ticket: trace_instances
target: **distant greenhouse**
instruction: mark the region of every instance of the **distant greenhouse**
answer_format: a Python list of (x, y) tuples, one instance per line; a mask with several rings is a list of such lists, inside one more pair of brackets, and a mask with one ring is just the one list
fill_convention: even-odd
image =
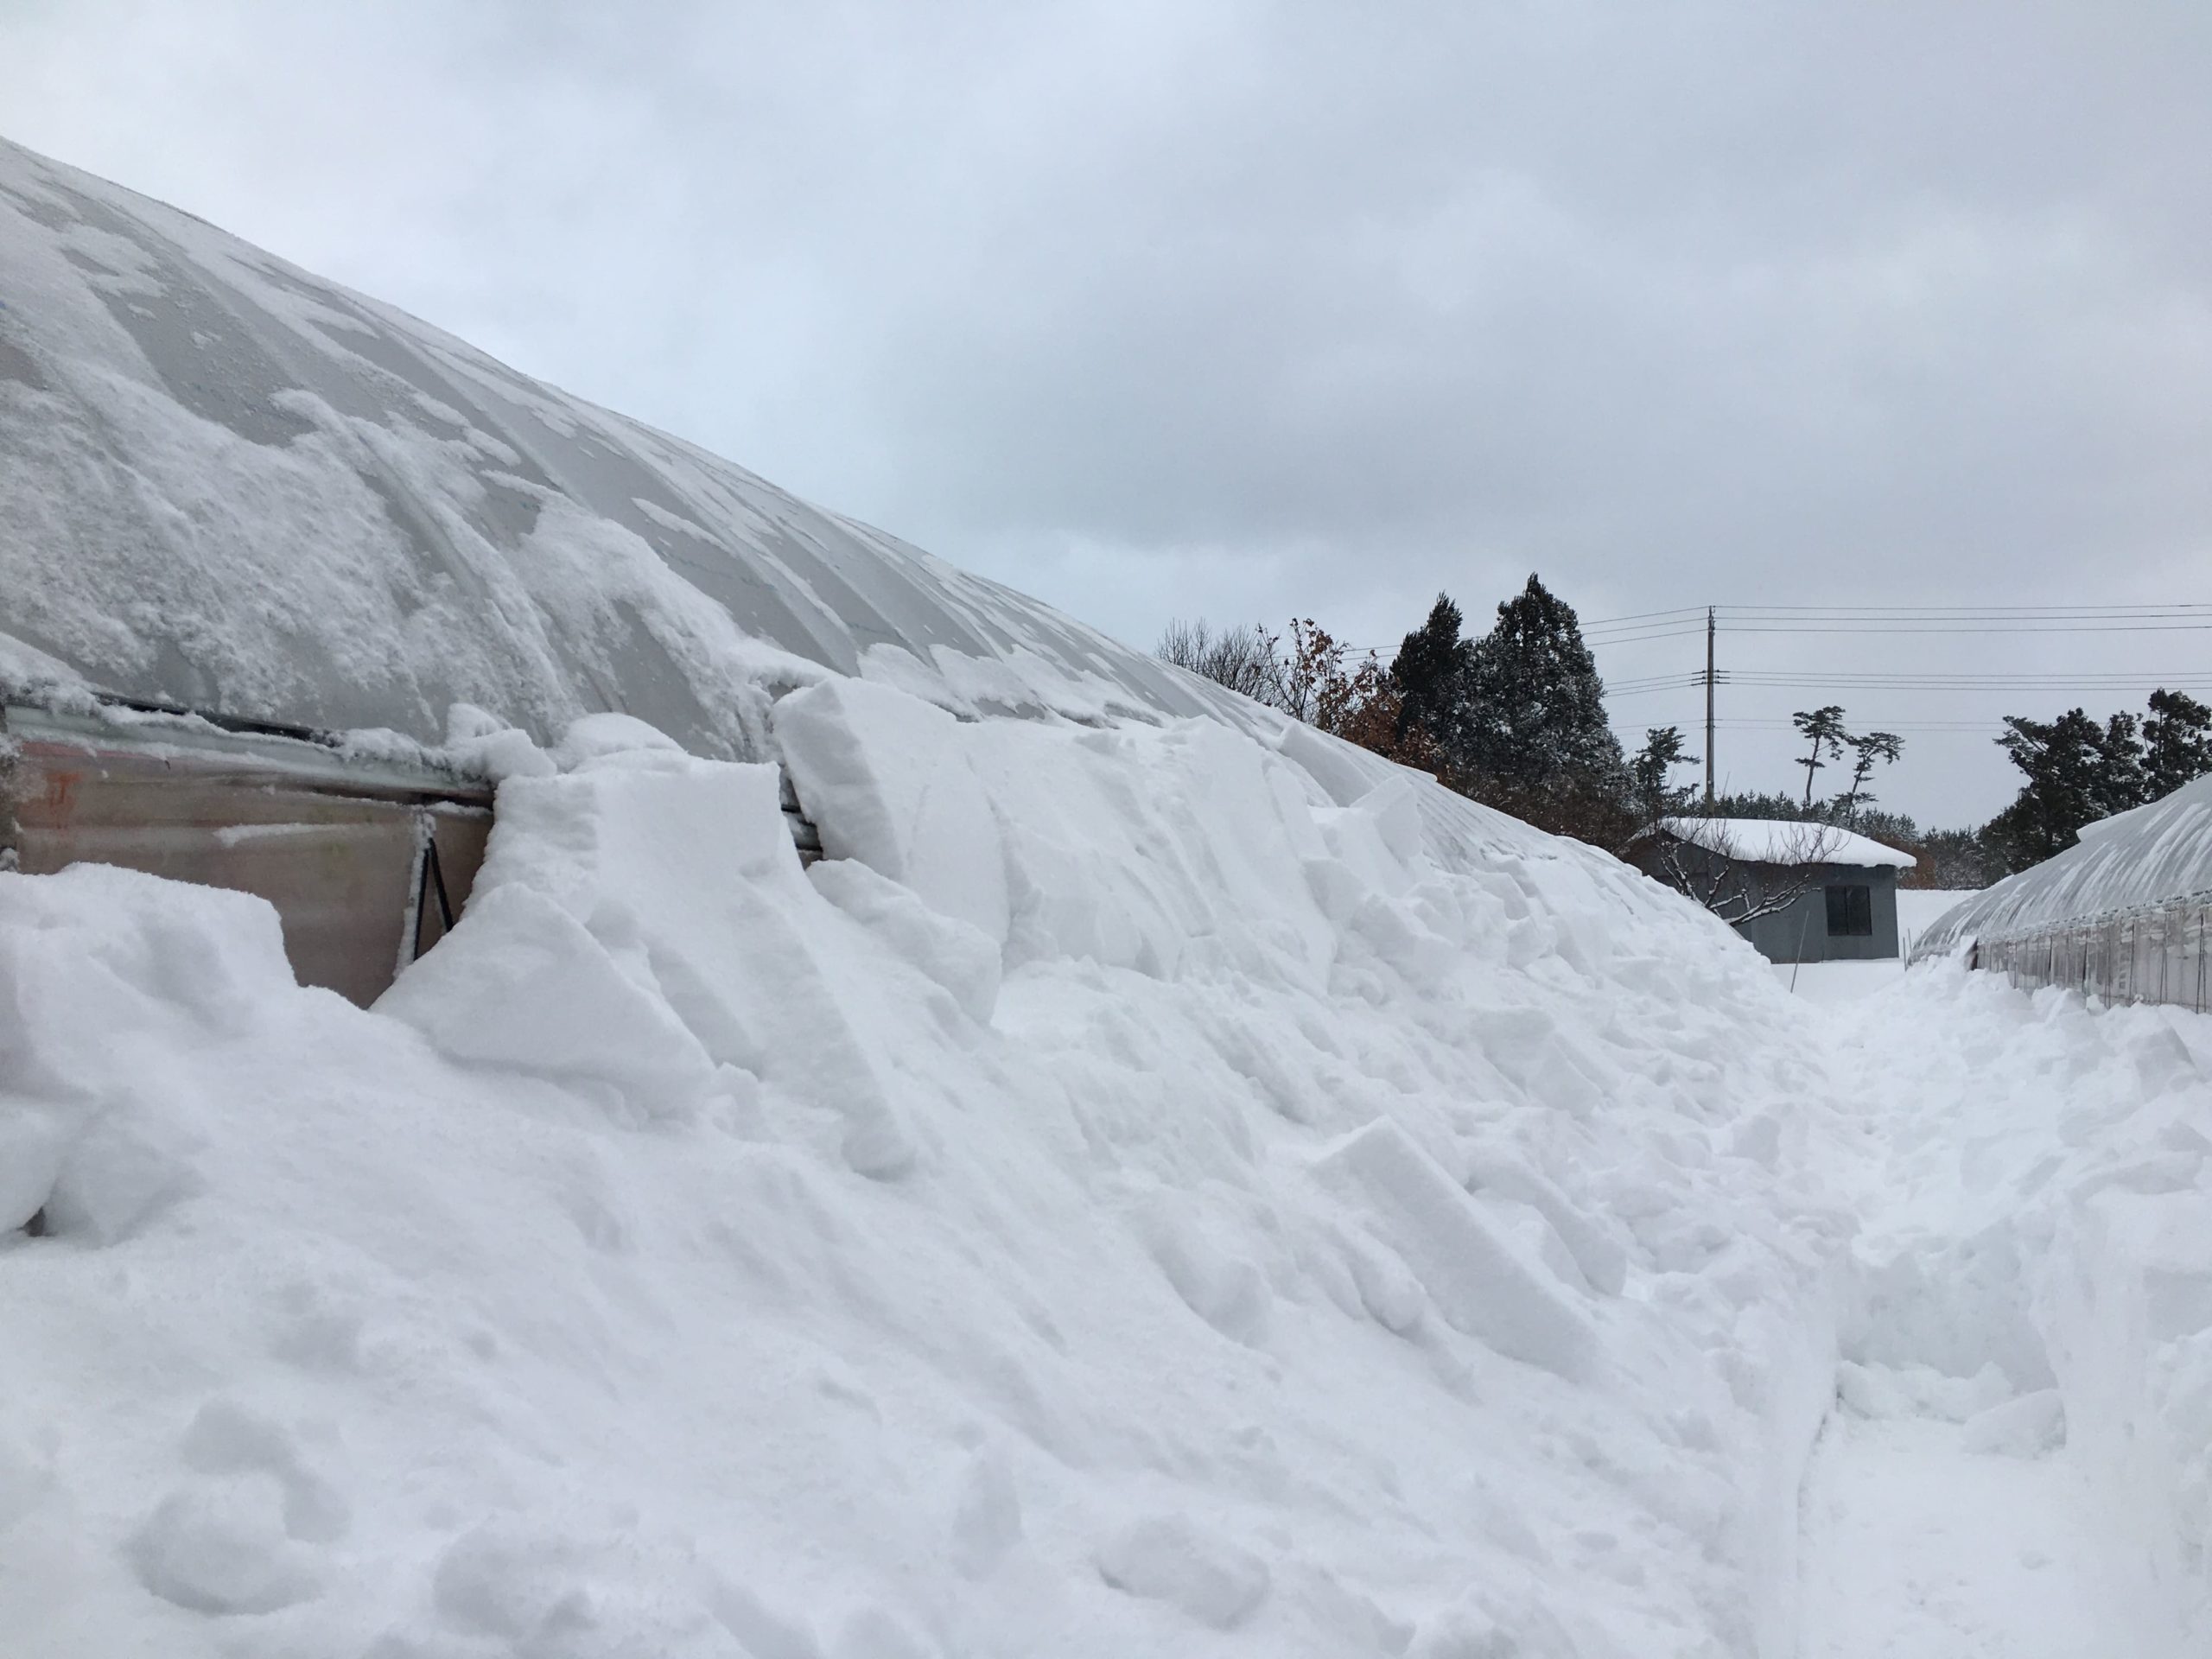
[(2207, 931), (2212, 925), (2212, 778), (2207, 776), (2158, 800), (2082, 827), (2078, 844), (1982, 892), (1953, 909), (1925, 932), (1912, 956), (1915, 961), (1965, 950), (1974, 966), (2005, 972), (2018, 985), (2062, 984), (2117, 1001), (2164, 1002), (2203, 1010), (2208, 1005)]

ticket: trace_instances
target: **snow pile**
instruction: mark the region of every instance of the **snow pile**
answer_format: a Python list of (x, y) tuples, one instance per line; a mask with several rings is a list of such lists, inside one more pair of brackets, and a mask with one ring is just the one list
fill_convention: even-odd
[(587, 721), (536, 765), (509, 758), (491, 854), (462, 922), (370, 1013), (293, 983), (260, 901), (93, 867), (0, 883), (0, 1225), (10, 1339), (0, 1346), (0, 1626), (40, 1654), (740, 1655), (759, 1659), (1164, 1653), (1605, 1656), (1789, 1652), (1796, 1481), (1834, 1376), (1827, 1318), (1844, 1227), (1816, 1183), (1833, 1115), (1792, 1007), (1728, 931), (1606, 858), (1524, 830), (1307, 737), (1280, 753), (1209, 720), (1115, 728), (947, 715), (878, 684), (830, 678), (778, 704), (770, 724), (835, 855), (803, 874), (782, 823), (773, 767), (696, 759), (618, 716)]
[(1834, 1063), (1840, 1077), (1858, 1076), (1871, 1108), (1859, 1307), (1846, 1325), (1845, 1403), (1867, 1418), (1934, 1417), (1961, 1422), (1967, 1451), (2031, 1456), (2056, 1441), (2095, 1494), (2088, 1534), (2110, 1541), (2105, 1571), (2139, 1580), (2122, 1599), (2145, 1620), (2140, 1644), (2108, 1634), (2111, 1651), (2201, 1653), (2212, 1633), (2212, 1021), (2156, 1006), (2093, 1010), (2080, 995), (2055, 988), (2024, 993), (1952, 962), (1916, 968), (1886, 992), (1852, 1007)]
[(1821, 864), (1857, 868), (1912, 868), (1917, 861), (1911, 855), (1836, 825), (1808, 821), (1682, 817), (1662, 820), (1666, 832), (1703, 849), (1740, 861), (1789, 865)]

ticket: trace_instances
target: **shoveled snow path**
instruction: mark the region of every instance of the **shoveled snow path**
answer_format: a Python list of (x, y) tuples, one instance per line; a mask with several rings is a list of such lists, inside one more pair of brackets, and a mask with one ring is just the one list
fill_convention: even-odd
[(2120, 1637), (2132, 1619), (2125, 1592), (2102, 1572), (2104, 1554), (2088, 1521), (2088, 1493), (2062, 1453), (2025, 1458), (1964, 1450), (1958, 1425), (1920, 1417), (1877, 1421), (1840, 1409), (1825, 1428), (1805, 1494), (1805, 1592), (1802, 1659), (2086, 1659), (2158, 1651)]
[(2058, 991), (2027, 995), (1949, 964), (1897, 975), (1853, 995), (1808, 1000), (1806, 1033), (1827, 1055), (1838, 1094), (1857, 1098), (1859, 1173), (1836, 1173), (1859, 1224), (1840, 1339), (1839, 1395), (1801, 1487), (1797, 1659), (2180, 1659), (2208, 1650), (2200, 1559), (2212, 1338), (2196, 1289), (2212, 1281), (2202, 1216), (2212, 1183), (2212, 1020), (2161, 1008), (2103, 1009)]

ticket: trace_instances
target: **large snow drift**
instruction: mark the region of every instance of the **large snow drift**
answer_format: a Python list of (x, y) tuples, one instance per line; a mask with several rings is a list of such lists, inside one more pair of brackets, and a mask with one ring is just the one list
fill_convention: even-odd
[(370, 1013), (293, 984), (260, 901), (97, 868), (0, 881), (0, 1224), (41, 1224), (1, 1244), (0, 1624), (48, 1654), (896, 1656), (1787, 1653), (1796, 1473), (1832, 1388), (1826, 1316), (1841, 1226), (1806, 1175), (1827, 1109), (1788, 1040), (1795, 1011), (1728, 931), (1611, 861), (1524, 831), (1471, 859), (1422, 827), (1402, 784), (1341, 803), (1300, 765), (1211, 721), (1096, 731), (1011, 718), (962, 722), (883, 688), (836, 680), (780, 705), (776, 726), (840, 855), (801, 873), (767, 766), (693, 759), (629, 725), (593, 728), (504, 783), (492, 851), (463, 921)]

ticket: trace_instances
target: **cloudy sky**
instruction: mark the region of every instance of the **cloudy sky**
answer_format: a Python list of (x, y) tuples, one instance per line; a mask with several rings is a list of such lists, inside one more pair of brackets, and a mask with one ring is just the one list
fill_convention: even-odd
[[(785, 485), (1039, 594), (1140, 645), (1171, 616), (1319, 620), (1357, 644), (1394, 642), (1443, 588), (1478, 617), (1535, 570), (1592, 620), (1719, 604), (1723, 779), (1794, 789), (1787, 713), (1827, 701), (1909, 740), (1883, 798), (1929, 820), (1980, 819), (2011, 796), (1994, 717), (2116, 706), (2193, 672), (2212, 701), (2212, 631), (1859, 633), (1756, 632), (1763, 607), (2144, 605), (2212, 600), (2212, 5), (2171, 3), (709, 3), (707, 0), (394, 0), (338, 8), (236, 0), (0, 0), (0, 132), (154, 195), (473, 340), (523, 369), (710, 447)], [(1599, 651), (1608, 679), (1626, 687), (1701, 667), (1702, 635), (1662, 629)], [(1620, 727), (1702, 720), (1702, 692), (1683, 685), (1617, 696)], [(2037, 685), (1927, 690), (1847, 678), (1911, 673), (2044, 675)]]

